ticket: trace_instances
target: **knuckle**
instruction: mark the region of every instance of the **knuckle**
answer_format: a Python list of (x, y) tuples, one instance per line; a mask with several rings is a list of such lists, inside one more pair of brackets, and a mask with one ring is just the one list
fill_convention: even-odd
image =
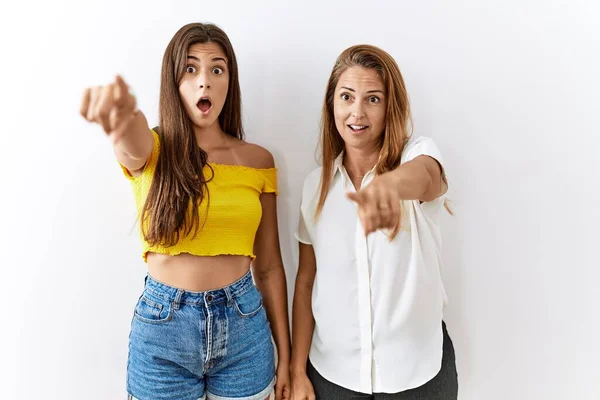
[(109, 116), (110, 112), (107, 107), (101, 107), (98, 112), (98, 117), (102, 119), (106, 119)]

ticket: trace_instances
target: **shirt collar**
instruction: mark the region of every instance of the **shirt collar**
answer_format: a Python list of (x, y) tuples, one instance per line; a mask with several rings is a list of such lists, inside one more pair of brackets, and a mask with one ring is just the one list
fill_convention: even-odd
[[(334, 179), (338, 172), (342, 175), (347, 175), (347, 173), (344, 166), (343, 165), (344, 155), (345, 153), (343, 149), (334, 161), (334, 169), (332, 173), (332, 179)], [(375, 175), (376, 165), (370, 170), (369, 170), (365, 176), (370, 182), (370, 178)]]
[(344, 155), (345, 152), (342, 150), (338, 156), (336, 158), (334, 162), (334, 167), (333, 176), (334, 178), (337, 173), (338, 172), (342, 172)]

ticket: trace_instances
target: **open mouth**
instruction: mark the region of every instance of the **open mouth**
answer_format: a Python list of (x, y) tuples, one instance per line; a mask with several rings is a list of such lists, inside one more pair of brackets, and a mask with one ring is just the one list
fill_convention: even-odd
[(369, 127), (365, 125), (360, 125), (348, 124), (350, 125), (346, 125), (355, 133), (360, 133), (364, 131)]
[(212, 104), (209, 98), (207, 97), (203, 97), (198, 101), (197, 106), (202, 113), (207, 113), (210, 109), (212, 106)]

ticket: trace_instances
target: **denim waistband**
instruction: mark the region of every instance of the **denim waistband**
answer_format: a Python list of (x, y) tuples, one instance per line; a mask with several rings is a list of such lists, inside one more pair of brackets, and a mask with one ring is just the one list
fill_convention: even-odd
[(206, 302), (211, 303), (229, 302), (234, 298), (242, 294), (254, 286), (251, 269), (245, 275), (238, 280), (222, 288), (209, 290), (200, 292), (190, 291), (173, 287), (155, 280), (149, 275), (146, 276), (145, 290), (157, 297), (176, 304), (200, 305)]

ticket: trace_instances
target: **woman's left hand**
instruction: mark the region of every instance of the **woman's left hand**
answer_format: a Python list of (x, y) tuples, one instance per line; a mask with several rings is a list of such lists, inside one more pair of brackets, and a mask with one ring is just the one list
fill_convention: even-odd
[(346, 197), (355, 202), (358, 208), (358, 215), (364, 229), (366, 235), (380, 229), (388, 228), (393, 229), (400, 223), (401, 201), (398, 191), (388, 181), (384, 175), (378, 175), (364, 188), (356, 192), (348, 192)]
[(278, 363), (276, 374), (275, 396), (275, 400), (288, 400), (291, 398), (290, 383), (290, 375), (289, 364), (283, 363)]

